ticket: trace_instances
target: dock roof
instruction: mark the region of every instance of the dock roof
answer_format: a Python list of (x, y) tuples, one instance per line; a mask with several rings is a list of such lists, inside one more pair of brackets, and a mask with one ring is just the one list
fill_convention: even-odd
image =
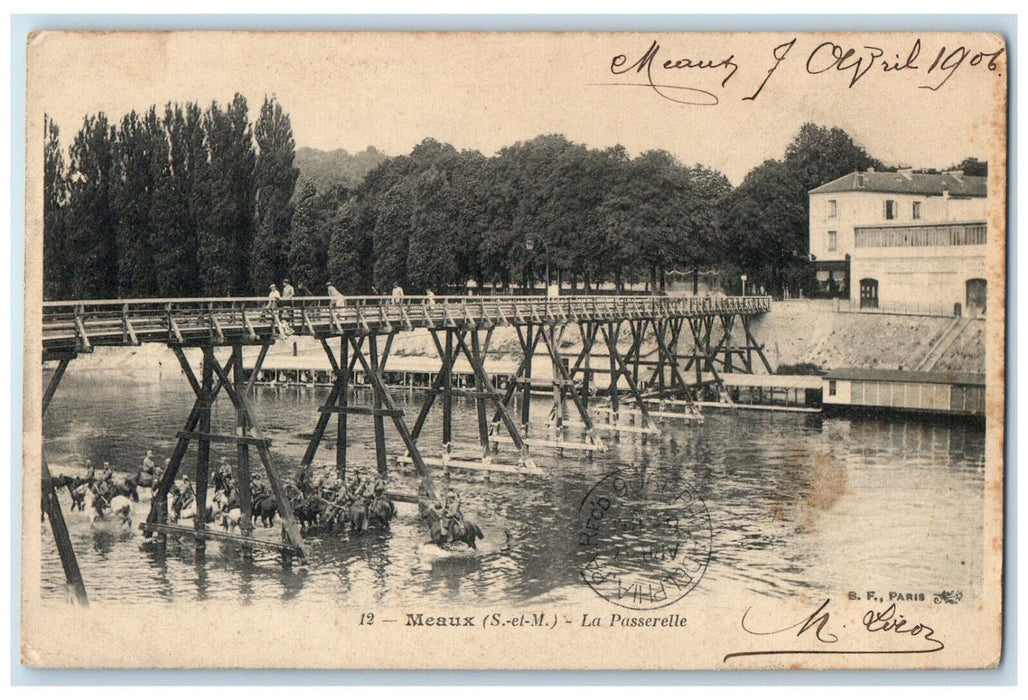
[(985, 375), (980, 373), (960, 372), (923, 372), (907, 370), (852, 368), (838, 368), (827, 373), (823, 379), (830, 380), (848, 380), (880, 382), (893, 382), (970, 385), (985, 386)]

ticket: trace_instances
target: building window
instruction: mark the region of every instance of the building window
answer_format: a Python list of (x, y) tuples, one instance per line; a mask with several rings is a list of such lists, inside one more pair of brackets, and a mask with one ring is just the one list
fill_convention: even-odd
[(837, 393), (837, 382), (834, 380), (829, 380), (829, 395), (834, 397)]
[(828, 218), (837, 218), (837, 200), (828, 200)]
[(921, 219), (921, 202), (916, 201), (912, 203), (912, 218), (916, 220), (917, 219)]
[(856, 248), (879, 247), (909, 247), (932, 246), (983, 245), (987, 242), (987, 225), (976, 224), (948, 224), (944, 225), (926, 224), (911, 226), (868, 227), (855, 229), (854, 244)]
[(837, 231), (827, 231), (827, 251), (837, 251)]
[(886, 200), (884, 208), (884, 218), (888, 220), (892, 220), (897, 218), (897, 209), (898, 209), (896, 200)]

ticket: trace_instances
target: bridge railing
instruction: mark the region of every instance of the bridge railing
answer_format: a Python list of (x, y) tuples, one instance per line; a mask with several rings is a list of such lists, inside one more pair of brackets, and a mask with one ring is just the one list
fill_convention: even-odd
[(287, 325), (300, 334), (314, 330), (331, 333), (351, 329), (380, 329), (384, 326), (425, 327), (472, 323), (510, 323), (595, 321), (690, 316), (724, 313), (762, 313), (770, 310), (770, 297), (720, 297), (570, 296), (566, 297), (510, 296), (409, 296), (396, 300), (387, 296), (354, 296), (346, 297), (296, 297), (271, 304), (266, 297), (109, 300), (85, 300), (43, 303), (43, 341), (58, 344), (73, 340), (80, 346), (88, 346), (90, 337), (134, 344), (142, 339), (181, 339), (201, 333), (217, 339), (227, 332), (266, 336)]
[[(550, 309), (556, 312), (584, 312), (597, 309), (610, 312), (630, 313), (693, 313), (711, 311), (741, 311), (762, 312), (770, 310), (770, 297), (761, 296), (739, 297), (597, 296), (548, 297), (532, 296), (406, 296), (397, 302), (388, 296), (296, 297), (277, 301), (277, 308), (335, 308), (446, 306), (485, 310), (524, 308), (540, 311)], [(125, 313), (141, 316), (173, 312), (223, 313), (228, 314), (262, 310), (268, 307), (268, 299), (264, 297), (226, 297), (222, 298), (194, 298), (54, 301), (43, 303), (45, 321), (72, 320), (76, 314), (97, 318), (119, 319)]]

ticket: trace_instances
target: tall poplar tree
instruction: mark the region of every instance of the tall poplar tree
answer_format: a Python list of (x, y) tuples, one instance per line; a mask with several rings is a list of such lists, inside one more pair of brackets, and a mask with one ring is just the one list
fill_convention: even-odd
[(119, 297), (153, 297), (157, 292), (153, 246), (154, 237), (153, 228), (162, 221), (153, 219), (153, 199), (158, 185), (168, 167), (167, 141), (155, 107), (151, 107), (143, 116), (133, 111), (124, 117), (119, 128), (116, 149), (116, 164), (117, 170), (113, 192), (117, 215), (118, 293)]
[(253, 239), (253, 176), (255, 164), (251, 127), (248, 121), (246, 99), (237, 93), (233, 100), (224, 110), (214, 101), (204, 114), (203, 125), (209, 152), (209, 167), (205, 169), (202, 181), (194, 191), (192, 201), (202, 209), (199, 226), (197, 263), (204, 293), (209, 296), (262, 295), (267, 289), (254, 289), (250, 284), (249, 264)]
[(288, 275), (289, 238), (293, 208), (292, 199), (299, 171), (294, 165), (295, 146), (289, 118), (273, 98), (265, 98), (254, 131), (258, 149), (254, 177), (255, 199), (254, 234), (250, 272), (252, 289), (260, 289), (273, 282), (279, 282)]
[(194, 204), (194, 192), (199, 188), (207, 166), (207, 153), (205, 148), (201, 109), (195, 103), (188, 103), (184, 106), (168, 103), (164, 109), (163, 129), (167, 139), (167, 167), (161, 171), (151, 203), (151, 246), (153, 253), (155, 283), (158, 297), (198, 296), (203, 292), (202, 280), (197, 273), (198, 219), (203, 213), (201, 198), (198, 193)]
[[(374, 203), (355, 196), (339, 207), (330, 219), (330, 232), (328, 266), (326, 273), (326, 281), (334, 284), (340, 292), (348, 294), (368, 294), (372, 293), (374, 261), (373, 247), (376, 216)], [(316, 294), (322, 294), (323, 290), (312, 288)]]
[(65, 220), (67, 227), (67, 257), (70, 268), (70, 295), (76, 299), (111, 298), (117, 294), (118, 276), (118, 264), (116, 234), (117, 222), (112, 191), (116, 172), (114, 158), (116, 132), (104, 113), (87, 117), (70, 147), (68, 216)]
[(331, 281), (339, 288), (343, 281), (330, 274), (330, 260), (333, 234), (336, 228), (349, 226), (349, 220), (341, 213), (351, 196), (343, 186), (338, 185), (323, 193), (318, 193), (312, 181), (304, 181), (296, 201), (292, 222), (292, 230), (289, 242), (288, 260), (289, 274), (299, 293), (301, 284), (314, 295), (325, 295), (326, 284)]
[(64, 221), (68, 189), (63, 151), (61, 146), (59, 128), (48, 115), (44, 115), (44, 168), (43, 271), (43, 298), (51, 301), (68, 297), (70, 288), (68, 251)]

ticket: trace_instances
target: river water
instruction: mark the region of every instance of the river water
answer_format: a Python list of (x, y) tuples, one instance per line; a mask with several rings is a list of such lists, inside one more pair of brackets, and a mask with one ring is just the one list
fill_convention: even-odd
[[(328, 603), (400, 607), (413, 602), (529, 605), (537, 601), (593, 602), (597, 595), (581, 581), (587, 559), (579, 544), (583, 521), (578, 507), (597, 482), (617, 468), (630, 468), (692, 489), (709, 511), (709, 564), (689, 598), (700, 601), (729, 588), (777, 597), (806, 593), (837, 595), (849, 590), (920, 592), (958, 591), (974, 600), (982, 592), (984, 429), (915, 419), (824, 418), (815, 414), (708, 410), (702, 423), (666, 421), (659, 437), (603, 434), (610, 451), (589, 460), (569, 451), (563, 458), (547, 447), (532, 450), (543, 476), (453, 472), (450, 485), (462, 494), (465, 516), (481, 524), (490, 555), (435, 561), (420, 556), (426, 533), (412, 507), (402, 509), (390, 532), (311, 537), (313, 555), (308, 564), (285, 568), (270, 551), (246, 562), (234, 546), (210, 542), (205, 556), (198, 559), (191, 540), (171, 539), (162, 552), (137, 531), (94, 530), (80, 513), (69, 514), (66, 491), (60, 495), (90, 600), (122, 603), (204, 601)], [(194, 398), (181, 376), (158, 380), (99, 372), (67, 373), (44, 420), (44, 448), (54, 475), (80, 467), (88, 456), (97, 465), (109, 460), (118, 472), (135, 472), (147, 447), (155, 449), (161, 461), (169, 455)], [(255, 404), (278, 466), (288, 476), (299, 461), (328, 389), (258, 388)], [(57, 601), (66, 597), (63, 572), (47, 525), (41, 526), (43, 598)], [(366, 473), (375, 468), (371, 417), (350, 416), (350, 463)], [(475, 404), (458, 400), (454, 413), (455, 442), (476, 443)], [(419, 444), (426, 455), (439, 454), (440, 408), (436, 404)], [(235, 416), (227, 399), (218, 399), (213, 416), (214, 431), (231, 433)], [(417, 483), (411, 468), (392, 466), (390, 488), (413, 493)], [(643, 517), (660, 517), (663, 503), (639, 499), (630, 506)], [(411, 424), (422, 395), (395, 392)], [(330, 428), (315, 465), (334, 459), (334, 434)], [(401, 442), (387, 419), (387, 443), (392, 453), (401, 454)], [(545, 421), (547, 399), (533, 401), (533, 420)], [(231, 453), (226, 446), (214, 445), (212, 463)], [(509, 445), (496, 459), (515, 462)], [(599, 536), (618, 540), (620, 534), (607, 531)], [(192, 449), (183, 465), (191, 473)]]

